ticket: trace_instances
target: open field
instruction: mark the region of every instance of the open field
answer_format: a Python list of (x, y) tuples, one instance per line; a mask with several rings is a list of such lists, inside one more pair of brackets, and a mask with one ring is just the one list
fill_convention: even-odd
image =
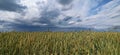
[(120, 55), (120, 33), (116, 32), (90, 32), (84, 31), (86, 32), (12, 32), (0, 33), (0, 55)]

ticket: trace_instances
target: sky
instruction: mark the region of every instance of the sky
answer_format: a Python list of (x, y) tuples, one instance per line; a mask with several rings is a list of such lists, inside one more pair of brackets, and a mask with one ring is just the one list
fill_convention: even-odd
[(29, 31), (33, 30), (34, 31), (37, 29), (46, 28), (55, 27), (62, 28), (79, 27), (90, 28), (98, 30), (120, 30), (120, 0), (32, 0), (0, 0), (0, 31), (10, 31), (15, 30), (22, 31), (26, 30)]

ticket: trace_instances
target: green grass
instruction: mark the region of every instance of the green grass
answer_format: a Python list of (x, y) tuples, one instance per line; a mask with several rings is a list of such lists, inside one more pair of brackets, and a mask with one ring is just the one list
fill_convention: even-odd
[(116, 32), (90, 32), (84, 31), (86, 32), (12, 32), (0, 33), (0, 55), (120, 55), (120, 33)]

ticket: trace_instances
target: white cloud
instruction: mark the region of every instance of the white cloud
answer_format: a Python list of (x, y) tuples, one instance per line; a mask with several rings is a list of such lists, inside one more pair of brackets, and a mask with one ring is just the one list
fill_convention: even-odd
[(88, 25), (92, 26), (96, 26), (93, 28), (106, 28), (114, 26), (120, 26), (120, 18), (119, 20), (120, 16), (120, 5), (119, 4), (120, 2), (116, 1), (118, 0), (113, 0), (115, 1), (112, 1), (108, 3), (107, 4), (102, 6), (103, 7), (99, 7), (100, 9), (96, 15), (89, 16), (84, 18), (82, 22), (79, 23), (79, 25), (87, 25), (90, 26)]
[[(113, 0), (103, 5), (99, 6), (98, 5), (104, 0), (73, 0), (70, 4), (66, 5), (65, 6), (60, 4), (55, 0), (33, 0), (35, 1), (27, 0), (20, 0), (20, 3), (19, 4), (23, 6), (24, 6), (28, 7), (21, 12), (20, 13), (16, 12), (4, 11), (0, 10), (0, 20), (3, 20), (11, 22), (18, 23), (15, 21), (16, 19), (21, 20), (25, 22), (30, 25), (45, 26), (50, 24), (44, 23), (38, 23), (33, 21), (44, 19), (42, 17), (41, 19), (41, 14), (43, 14), (43, 10), (46, 11), (52, 11), (58, 9), (56, 10), (60, 11), (60, 15), (57, 17), (53, 19), (49, 19), (54, 25), (58, 26), (62, 27), (60, 26), (67, 27), (74, 27), (89, 26), (93, 28), (99, 29), (104, 28), (106, 28), (114, 26), (120, 26), (120, 1), (118, 0)], [(68, 21), (62, 21), (66, 24), (65, 25), (61, 24), (58, 23), (63, 20), (65, 20), (63, 19), (67, 16), (74, 17)], [(80, 22), (76, 21), (78, 20), (83, 20)]]
[(38, 26), (42, 26), (40, 25), (45, 26), (48, 24), (43, 23), (45, 24), (39, 23), (34, 23), (31, 25)]
[(16, 22), (14, 20), (17, 18), (21, 17), (21, 15), (19, 13), (7, 11), (0, 11), (0, 20), (3, 21), (1, 20), (5, 21), (3, 20), (11, 22)]

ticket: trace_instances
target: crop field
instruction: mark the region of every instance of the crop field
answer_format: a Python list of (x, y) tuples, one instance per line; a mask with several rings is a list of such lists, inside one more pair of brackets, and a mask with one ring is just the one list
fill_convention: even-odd
[(96, 32), (85, 31), (81, 32), (8, 32), (0, 33), (0, 55), (120, 55), (120, 33), (118, 32)]

